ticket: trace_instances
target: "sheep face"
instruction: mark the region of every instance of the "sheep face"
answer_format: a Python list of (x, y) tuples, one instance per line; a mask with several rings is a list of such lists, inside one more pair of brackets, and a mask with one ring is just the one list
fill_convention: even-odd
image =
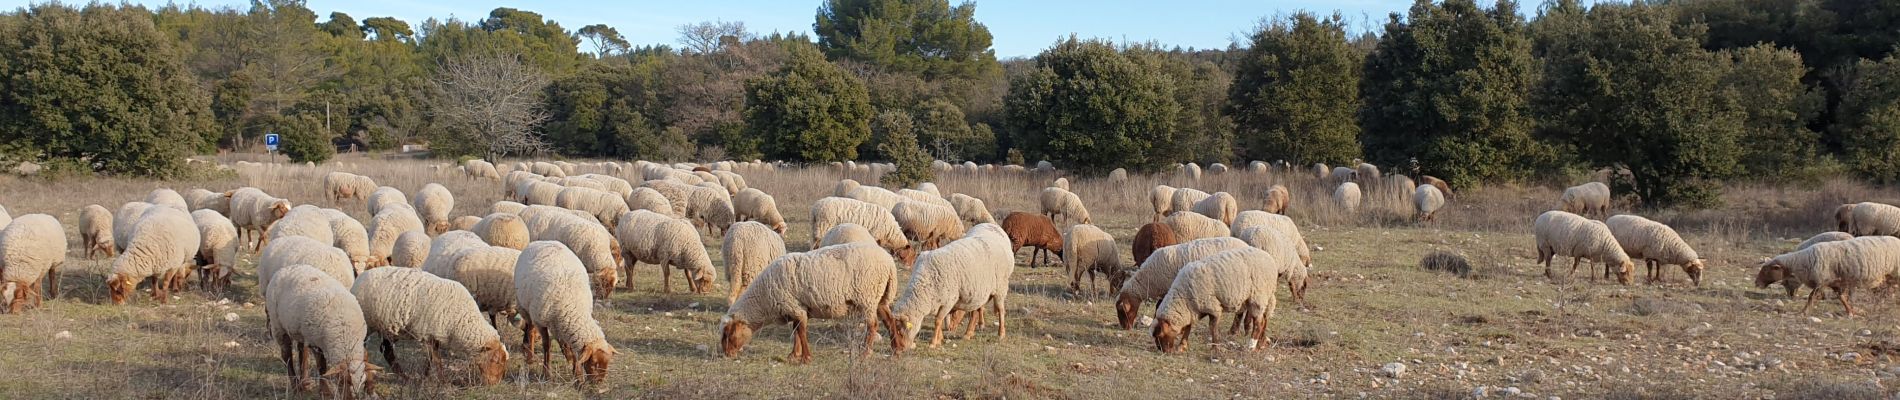
[(330, 372), (323, 375), (323, 380), (327, 382), (322, 386), (325, 399), (339, 396), (344, 399), (368, 398), (374, 390), (373, 376), (380, 372), (381, 368), (367, 362), (361, 358), (356, 358), (336, 363), (328, 368)]
[(585, 380), (591, 384), (598, 384), (604, 381), (612, 358), (618, 352), (603, 339), (584, 345), (580, 351), (578, 363), (580, 364)]
[(1624, 261), (1619, 265), (1617, 272), (1617, 278), (1620, 284), (1625, 285), (1629, 285), (1633, 282), (1634, 261)]
[(1173, 322), (1164, 320), (1157, 322), (1152, 332), (1158, 350), (1164, 353), (1177, 353), (1185, 350), (1186, 346), (1186, 335), (1191, 326), (1189, 325), (1175, 326)]
[(505, 376), (508, 354), (504, 346), (498, 339), (484, 345), (477, 362), (477, 367), (480, 373), (481, 383), (485, 385), (492, 385), (498, 383)]
[(118, 274), (113, 274), (107, 279), (106, 283), (109, 289), (109, 296), (112, 303), (116, 305), (124, 305), (130, 293), (134, 291), (137, 282), (129, 280)]
[(1850, 228), (1850, 224), (1855, 204), (1844, 204), (1836, 208), (1835, 214), (1835, 218), (1837, 222), (1838, 231), (1848, 232)]
[(891, 318), (891, 323), (893, 332), (892, 337), (892, 346), (894, 355), (900, 355), (904, 351), (915, 347), (915, 337), (921, 330), (921, 325), (916, 321), (912, 321), (909, 317), (901, 316)]
[(1130, 276), (1130, 272), (1126, 269), (1119, 266), (1115, 266), (1108, 271), (1107, 276), (1110, 288), (1118, 288), (1122, 286)]
[(774, 223), (771, 227), (773, 231), (781, 235), (785, 234), (787, 229), (787, 225), (784, 221), (780, 221)]
[[(1766, 288), (1771, 284), (1784, 281), (1786, 277), (1787, 268), (1774, 259), (1764, 259), (1759, 268), (1755, 281), (1757, 288)], [(1788, 285), (1790, 294), (1794, 291), (1794, 285)]]
[(1122, 329), (1127, 330), (1132, 329), (1139, 313), (1138, 308), (1144, 300), (1128, 293), (1124, 293), (1119, 296), (1115, 306), (1119, 323)]
[(1683, 266), (1684, 271), (1691, 279), (1695, 286), (1699, 286), (1702, 273), (1705, 268), (1704, 260), (1698, 259), (1689, 262)]
[(915, 248), (909, 246), (905, 246), (894, 250), (890, 252), (896, 261), (903, 267), (908, 268), (913, 266), (919, 254)]
[(728, 358), (737, 357), (739, 353), (752, 337), (753, 330), (746, 322), (734, 320), (730, 317), (725, 317), (722, 322), (721, 335), (721, 353)]

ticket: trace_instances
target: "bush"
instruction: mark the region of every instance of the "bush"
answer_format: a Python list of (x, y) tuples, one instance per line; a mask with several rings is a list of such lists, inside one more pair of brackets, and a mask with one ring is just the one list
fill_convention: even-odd
[(748, 137), (759, 144), (764, 155), (778, 159), (813, 162), (845, 161), (858, 158), (858, 146), (869, 139), (872, 111), (865, 86), (857, 77), (829, 62), (815, 49), (805, 46), (792, 46), (791, 58), (785, 66), (769, 75), (751, 80), (746, 84), (745, 127)]
[(327, 134), (323, 131), (321, 121), (313, 116), (302, 115), (298, 116), (287, 116), (279, 118), (272, 124), (274, 132), (281, 136), (281, 142), (278, 151), (286, 155), (290, 161), (300, 163), (306, 162), (317, 163), (325, 162), (335, 154), (335, 148)]
[(931, 158), (919, 144), (915, 130), (911, 128), (908, 115), (896, 112), (887, 112), (879, 116), (880, 125), (886, 125), (891, 128), (886, 134), (888, 139), (879, 145), (879, 151), (890, 157), (897, 169), (880, 178), (880, 185), (891, 188), (901, 188), (910, 187), (918, 183), (930, 181), (934, 178), (934, 171), (930, 168)]

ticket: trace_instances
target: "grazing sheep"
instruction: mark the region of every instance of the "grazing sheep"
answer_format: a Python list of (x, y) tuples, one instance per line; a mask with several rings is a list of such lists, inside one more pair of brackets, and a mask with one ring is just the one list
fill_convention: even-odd
[(822, 240), (815, 247), (824, 247), (848, 243), (867, 243), (876, 244), (877, 242), (867, 229), (860, 225), (852, 223), (841, 223), (833, 227), (824, 233)]
[(367, 230), (360, 222), (339, 210), (331, 209), (323, 209), (322, 212), (329, 220), (333, 235), (335, 246), (343, 250), (349, 255), (353, 268), (358, 272), (365, 270), (371, 265), (372, 258), (369, 248)]
[(1167, 185), (1156, 185), (1150, 191), (1150, 198), (1154, 213), (1152, 220), (1157, 222), (1175, 210), (1173, 206), (1173, 198), (1178, 189)]
[(1574, 275), (1577, 263), (1584, 259), (1590, 259), (1594, 262), (1603, 262), (1606, 269), (1613, 269), (1621, 284), (1630, 285), (1633, 272), (1633, 263), (1605, 224), (1563, 211), (1547, 211), (1535, 219), (1533, 227), (1539, 262), (1544, 264), (1546, 277), (1555, 279), (1549, 265), (1554, 256), (1568, 256), (1573, 258), (1573, 265), (1570, 273)]
[(1315, 174), (1315, 178), (1321, 180), (1326, 180), (1329, 176), (1331, 169), (1325, 163), (1316, 163), (1312, 165), (1312, 169)]
[(106, 280), (113, 304), (123, 304), (138, 283), (149, 278), (156, 278), (152, 286), (153, 299), (163, 303), (168, 302), (170, 290), (180, 289), (201, 241), (198, 229), (189, 214), (179, 209), (155, 206), (149, 208), (138, 218), (120, 255), (113, 260), (111, 271)]
[(1568, 213), (1602, 216), (1608, 215), (1608, 211), (1611, 200), (1611, 192), (1608, 186), (1600, 182), (1591, 182), (1567, 188), (1561, 196), (1560, 209)]
[(1116, 168), (1108, 173), (1108, 180), (1112, 182), (1123, 182), (1127, 180), (1127, 173), (1126, 169), (1122, 168)]
[[(932, 195), (941, 197), (941, 193), (936, 185), (931, 182), (920, 182), (913, 185), (915, 190), (931, 194)], [(1066, 183), (1066, 179), (1062, 182)]]
[(1125, 330), (1133, 328), (1140, 306), (1149, 299), (1160, 299), (1166, 295), (1179, 270), (1188, 263), (1219, 252), (1249, 246), (1242, 240), (1229, 237), (1216, 237), (1189, 241), (1158, 249), (1131, 274), (1121, 287), (1116, 304), (1117, 315), (1120, 326)]
[(1008, 251), (1010, 242), (1002, 227), (991, 224), (982, 224), (971, 228), (965, 236), (938, 249), (922, 253), (914, 267), (905, 292), (891, 306), (892, 345), (894, 354), (912, 348), (924, 318), (935, 317), (931, 348), (941, 345), (947, 317), (953, 320), (960, 319), (952, 312), (969, 311), (971, 320), (963, 337), (969, 339), (978, 325), (982, 325), (982, 310), (987, 304), (998, 318), (998, 341), (1007, 338), (1007, 321), (1006, 302), (1009, 292), (1009, 281), (1014, 268), (1014, 254)]
[(948, 200), (961, 219), (967, 224), (995, 223), (995, 220), (983, 201), (977, 198), (960, 193), (955, 193), (950, 196)]
[(1780, 255), (1764, 260), (1759, 268), (1756, 281), (1758, 287), (1765, 288), (1769, 283), (1786, 280), (1785, 285), (1813, 287), (1802, 310), (1803, 315), (1810, 309), (1823, 288), (1833, 289), (1849, 317), (1855, 314), (1849, 298), (1855, 289), (1881, 287), (1900, 277), (1900, 238), (1889, 236), (1865, 236), (1842, 241), (1820, 243), (1805, 249)]
[(717, 179), (717, 184), (724, 188), (729, 195), (735, 195), (740, 191), (749, 187), (743, 177), (733, 172), (720, 170), (722, 171), (710, 171)]
[[(1135, 265), (1141, 265), (1157, 249), (1179, 243), (1170, 227), (1163, 223), (1148, 223), (1139, 228), (1134, 238), (1131, 251)], [(1119, 287), (1119, 285), (1110, 285), (1114, 287)]]
[(114, 237), (114, 217), (112, 212), (99, 205), (93, 204), (82, 208), (79, 213), (78, 226), (79, 232), (87, 258), (92, 259), (96, 253), (101, 253), (108, 258), (117, 254)]
[(726, 264), (726, 275), (729, 280), (728, 304), (732, 304), (766, 265), (787, 252), (782, 237), (770, 227), (757, 222), (741, 222), (733, 225), (726, 233), (721, 246), (722, 258)]
[(378, 187), (372, 178), (339, 171), (334, 171), (325, 175), (322, 182), (326, 192), (333, 201), (341, 201), (347, 199), (363, 199)]
[(734, 201), (734, 210), (738, 221), (755, 221), (765, 224), (773, 231), (782, 235), (788, 229), (784, 218), (780, 213), (775, 198), (768, 194), (755, 188), (747, 188), (739, 191), (736, 195)]
[(1118, 288), (1126, 276), (1127, 271), (1122, 266), (1114, 238), (1098, 227), (1084, 224), (1072, 226), (1064, 240), (1064, 249), (1061, 256), (1072, 277), (1071, 292), (1080, 292), (1080, 282), (1084, 274), (1088, 275), (1090, 286), (1089, 294), (1096, 294), (1095, 279), (1098, 272), (1102, 274), (1111, 288)]
[[(1661, 223), (1637, 215), (1618, 215), (1609, 218), (1605, 222), (1613, 237), (1631, 259), (1639, 259), (1645, 261), (1646, 273), (1646, 283), (1661, 282), (1664, 271), (1661, 267), (1667, 265), (1680, 265), (1695, 285), (1699, 286), (1704, 263), (1697, 254), (1678, 234), (1675, 230)], [(1431, 188), (1428, 184), (1419, 188)]]
[(1332, 196), (1334, 203), (1348, 213), (1356, 212), (1362, 201), (1362, 193), (1358, 184), (1354, 182), (1342, 182), (1335, 189)]
[(142, 201), (156, 205), (169, 207), (189, 213), (190, 209), (189, 205), (179, 193), (171, 189), (165, 188), (158, 188), (149, 192), (147, 197)]
[(392, 207), (401, 207), (414, 208), (405, 194), (396, 188), (384, 186), (376, 188), (369, 196), (366, 204), (369, 215), (375, 215), (381, 213), (382, 210)]
[(1447, 183), (1441, 179), (1428, 175), (1424, 175), (1419, 178), (1420, 183), (1436, 187), (1447, 199), (1452, 199), (1454, 196)]
[[(815, 242), (833, 226), (843, 223), (852, 223), (865, 227), (877, 240), (879, 246), (895, 254), (909, 245), (900, 227), (888, 209), (859, 200), (836, 197), (828, 197), (814, 201), (811, 212), (813, 224), (812, 236)], [(902, 263), (909, 264), (908, 260), (900, 259)]]
[[(225, 193), (231, 200), (232, 220), (240, 229), (240, 233), (251, 232), (254, 244), (253, 249), (260, 252), (264, 244), (264, 232), (273, 224), (292, 210), (292, 204), (286, 199), (273, 197), (260, 190), (246, 187)], [(115, 225), (120, 221), (115, 221)]]
[(560, 184), (537, 180), (522, 181), (522, 187), (516, 190), (520, 202), (529, 205), (555, 205), (559, 194), (565, 187)]
[(896, 193), (900, 196), (909, 201), (917, 201), (948, 208), (953, 207), (952, 204), (939, 195), (929, 192), (911, 189), (899, 189)]
[(425, 264), (429, 254), (432, 240), (424, 231), (414, 230), (400, 234), (392, 247), (389, 265), (410, 268), (420, 268)]
[(941, 246), (943, 242), (963, 236), (965, 228), (953, 208), (915, 201), (903, 201), (890, 211), (906, 237), (919, 243), (925, 249), (932, 249)]
[(464, 252), (489, 246), (472, 233), (464, 231), (451, 231), (439, 236), (430, 242), (427, 254), (418, 268), (439, 275), (447, 274), (459, 260)]
[(112, 241), (115, 245), (115, 250), (122, 253), (127, 246), (134, 227), (140, 218), (154, 205), (144, 202), (129, 202), (122, 205), (114, 214), (112, 225)]
[(620, 215), (630, 210), (623, 197), (610, 192), (582, 187), (568, 187), (559, 192), (554, 206), (585, 212), (590, 215), (598, 222), (611, 229), (615, 226), (616, 220)]
[(683, 205), (678, 208), (666, 197), (659, 191), (651, 187), (640, 187), (634, 189), (632, 193), (627, 196), (626, 203), (630, 210), (647, 210), (676, 218), (681, 216), (676, 210), (683, 209)]
[(189, 206), (190, 211), (205, 209), (213, 210), (222, 215), (230, 216), (230, 206), (229, 199), (225, 198), (221, 193), (213, 192), (200, 188), (195, 188), (185, 192), (185, 198)]
[(1352, 182), (1357, 180), (1358, 176), (1358, 171), (1352, 168), (1342, 166), (1333, 168), (1330, 174), (1325, 178), (1328, 182), (1337, 183)]
[(1416, 218), (1421, 221), (1429, 222), (1434, 220), (1437, 212), (1445, 206), (1445, 199), (1442, 193), (1437, 187), (1427, 184), (1426, 185), (1417, 185), (1413, 198), (1416, 214)]
[(395, 240), (405, 232), (419, 230), (426, 232), (424, 224), (414, 211), (405, 207), (388, 208), (373, 216), (368, 226), (369, 234), (372, 268), (388, 265), (389, 259), (393, 251)]
[(1863, 202), (1854, 205), (1848, 232), (1857, 236), (1867, 236), (1878, 235), (1895, 236), (1900, 235), (1900, 207), (1879, 203)]
[(490, 245), (522, 250), (530, 241), (530, 235), (527, 227), (519, 215), (506, 213), (492, 213), (482, 219), (468, 230)]
[(1203, 174), (1203, 171), (1201, 167), (1194, 163), (1190, 162), (1182, 166), (1178, 171), (1180, 179), (1190, 182), (1199, 181)]
[(1378, 167), (1368, 163), (1361, 163), (1356, 166), (1355, 178), (1364, 182), (1378, 182), (1382, 177)]
[(535, 174), (550, 177), (562, 178), (567, 176), (566, 170), (555, 164), (537, 161), (532, 164), (530, 171)]
[(1231, 232), (1229, 226), (1218, 220), (1192, 212), (1177, 212), (1164, 219), (1163, 223), (1167, 224), (1171, 229), (1176, 239), (1183, 242), (1191, 241), (1204, 238), (1230, 236)]
[(1089, 212), (1078, 196), (1071, 192), (1060, 188), (1051, 187), (1043, 189), (1040, 195), (1041, 212), (1053, 219), (1060, 214), (1064, 223), (1068, 223), (1071, 217), (1075, 218), (1082, 224), (1088, 224), (1092, 222)]
[(1197, 202), (1192, 206), (1191, 211), (1218, 220), (1223, 224), (1231, 224), (1239, 211), (1238, 201), (1232, 195), (1225, 192), (1217, 192)]
[(352, 269), (347, 255), (342, 250), (306, 237), (292, 236), (272, 243), (263, 250), (257, 260), (258, 289), (268, 296), (271, 283), (279, 272), (294, 265), (307, 265), (315, 268), (345, 286), (353, 284), (355, 275)]
[(644, 210), (627, 212), (620, 217), (621, 228), (615, 228), (614, 237), (618, 242), (625, 270), (627, 288), (632, 289), (634, 267), (641, 261), (659, 265), (663, 274), (662, 293), (671, 293), (670, 279), (672, 266), (685, 272), (689, 289), (693, 293), (709, 293), (716, 274), (699, 235), (688, 222)]
[(378, 334), (385, 359), (396, 374), (403, 374), (392, 342), (407, 339), (421, 342), (430, 358), (426, 372), (431, 376), (441, 363), (440, 352), (446, 351), (450, 357), (465, 359), (476, 366), (483, 385), (498, 383), (504, 374), (508, 356), (496, 328), (487, 323), (469, 291), (460, 283), (419, 270), (407, 268), (384, 268), (363, 273), (350, 288), (350, 292), (357, 300), (368, 329)]
[(877, 205), (886, 209), (894, 207), (897, 203), (902, 201), (906, 198), (891, 191), (880, 187), (872, 186), (860, 186), (848, 193), (844, 197), (858, 200)]
[(528, 212), (537, 209), (531, 206), (522, 216), (524, 224), (529, 227), (530, 239), (536, 241), (551, 240), (560, 242), (581, 260), (588, 273), (593, 275), (599, 289), (597, 294), (603, 299), (610, 295), (617, 278), (620, 250), (613, 234), (602, 225), (592, 221), (590, 217), (564, 212)]
[(527, 207), (525, 204), (509, 201), (496, 201), (491, 207), (491, 213), (495, 213), (518, 214)]
[(1267, 251), (1276, 261), (1279, 266), (1278, 275), (1288, 283), (1289, 292), (1297, 303), (1304, 304), (1304, 290), (1309, 274), (1307, 260), (1300, 257), (1298, 247), (1303, 244), (1297, 240), (1297, 234), (1289, 235), (1271, 226), (1257, 226), (1235, 232), (1235, 237), (1255, 248)]
[(1178, 212), (1183, 212), (1192, 211), (1194, 205), (1212, 195), (1196, 189), (1188, 188), (1178, 188), (1173, 192), (1173, 196), (1170, 200), (1171, 202), (1169, 215)]
[(1265, 201), (1262, 210), (1271, 213), (1284, 215), (1290, 204), (1290, 192), (1284, 185), (1275, 184), (1266, 192)]
[(466, 215), (457, 217), (451, 220), (449, 230), (472, 230), (476, 224), (480, 223), (483, 218), (479, 216)]
[(847, 195), (862, 185), (858, 182), (851, 179), (840, 179), (834, 186), (832, 197), (849, 197)]
[[(319, 379), (332, 382), (324, 384), (324, 393), (345, 392), (345, 398), (365, 397), (372, 392), (374, 375), (381, 369), (366, 361), (365, 341), (368, 330), (361, 307), (346, 285), (341, 285), (325, 277), (323, 272), (307, 265), (295, 265), (286, 268), (281, 279), (272, 281), (266, 299), (266, 311), (271, 335), (278, 345), (280, 358), (284, 360), (292, 387), (299, 391), (303, 390), (303, 378), (309, 372), (305, 362), (313, 346), (316, 350), (320, 372)], [(292, 349), (299, 353), (293, 358)]]
[(417, 192), (413, 205), (426, 227), (425, 232), (436, 235), (449, 230), (449, 216), (454, 207), (455, 200), (452, 193), (440, 184), (430, 182)]
[(1186, 340), (1191, 333), (1192, 325), (1203, 316), (1209, 318), (1210, 346), (1221, 343), (1218, 334), (1218, 318), (1220, 314), (1239, 313), (1238, 321), (1246, 326), (1251, 337), (1248, 350), (1257, 350), (1269, 340), (1265, 335), (1268, 321), (1274, 312), (1276, 300), (1275, 289), (1281, 266), (1268, 252), (1254, 248), (1240, 248), (1212, 254), (1183, 266), (1178, 272), (1158, 307), (1156, 321), (1152, 333), (1159, 351), (1171, 353), (1186, 350)]
[(27, 308), (29, 299), (34, 307), (39, 307), (42, 296), (57, 297), (59, 268), (66, 260), (67, 241), (63, 227), (56, 218), (43, 214), (28, 214), (12, 220), (5, 228), (0, 228), (0, 284), (4, 285), (4, 296), (0, 296), (0, 301), (7, 304), (9, 313), (18, 313)]
[(1042, 215), (1019, 212), (1013, 212), (1006, 216), (1001, 226), (1010, 242), (1012, 258), (1023, 246), (1033, 246), (1030, 264), (1031, 269), (1044, 261), (1039, 261), (1039, 256), (1045, 259), (1049, 253), (1056, 253), (1057, 258), (1064, 247), (1063, 238), (1055, 228), (1053, 221)]
[(613, 356), (618, 353), (608, 341), (604, 332), (592, 314), (593, 305), (589, 274), (580, 259), (562, 243), (554, 241), (531, 242), (515, 263), (514, 282), (518, 310), (524, 320), (523, 351), (528, 363), (534, 361), (533, 342), (538, 335), (541, 339), (543, 351), (542, 374), (550, 377), (552, 341), (558, 341), (577, 378), (592, 383), (598, 383), (604, 380)]
[(334, 246), (336, 242), (334, 229), (331, 225), (329, 217), (323, 213), (322, 209), (312, 205), (302, 205), (294, 208), (281, 219), (268, 228), (264, 243), (267, 247), (269, 242), (292, 236), (298, 236), (307, 237), (328, 245)]
[(1833, 231), (1818, 234), (1805, 241), (1800, 243), (1795, 249), (1797, 251), (1805, 249), (1819, 243), (1848, 240), (1855, 237), (1844, 232)]
[(486, 161), (477, 159), (467, 160), (464, 166), (464, 169), (470, 178), (498, 180), (502, 178), (495, 165)]
[(696, 186), (688, 194), (687, 203), (684, 217), (702, 224), (715, 234), (721, 233), (735, 221), (736, 213), (729, 195), (715, 184), (705, 184), (706, 186)]
[(213, 210), (205, 209), (191, 212), (194, 223), (199, 232), (200, 240), (194, 263), (203, 270), (200, 274), (200, 286), (209, 289), (215, 287), (222, 290), (230, 285), (230, 278), (234, 273), (239, 261), (237, 253), (239, 242), (235, 225), (227, 218)]
[[(1238, 238), (1241, 231), (1254, 227), (1268, 227), (1287, 237), (1295, 248), (1300, 262), (1296, 267), (1302, 271), (1311, 266), (1311, 260), (1310, 247), (1303, 237), (1296, 223), (1290, 218), (1283, 215), (1274, 214), (1256, 210), (1241, 212), (1230, 229)], [(1304, 284), (1298, 285), (1303, 290)]]
[(755, 330), (784, 322), (793, 324), (793, 351), (785, 359), (795, 363), (808, 363), (813, 358), (807, 336), (810, 318), (836, 319), (854, 315), (861, 316), (867, 327), (864, 350), (867, 355), (876, 336), (880, 320), (891, 316), (891, 305), (897, 293), (896, 273), (891, 257), (874, 244), (853, 243), (819, 248), (803, 253), (791, 253), (778, 257), (760, 271), (756, 280), (733, 301), (728, 314), (720, 320), (721, 337), (720, 350), (725, 357), (736, 357), (751, 338)]

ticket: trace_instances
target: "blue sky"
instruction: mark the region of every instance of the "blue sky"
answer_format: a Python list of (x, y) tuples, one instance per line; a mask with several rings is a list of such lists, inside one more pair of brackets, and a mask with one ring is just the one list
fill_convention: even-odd
[[(991, 29), (997, 54), (1002, 58), (1031, 56), (1067, 34), (1141, 42), (1152, 40), (1168, 45), (1201, 48), (1225, 48), (1233, 37), (1251, 28), (1261, 17), (1285, 14), (1304, 9), (1327, 13), (1337, 10), (1357, 27), (1373, 29), (1380, 25), (1388, 13), (1408, 9), (1411, 0), (1279, 0), (1267, 1), (1211, 0), (1145, 1), (1115, 0), (1014, 0), (978, 2), (977, 19)], [(613, 26), (635, 44), (676, 43), (675, 27), (688, 23), (711, 20), (744, 21), (753, 32), (809, 32), (821, 0), (626, 1), (614, 2), (557, 0), (532, 2), (510, 1), (406, 0), (310, 0), (309, 5), (323, 19), (332, 11), (342, 11), (359, 20), (376, 16), (393, 16), (415, 25), (426, 18), (454, 16), (465, 20), (480, 19), (496, 7), (512, 7), (541, 13), (571, 30), (598, 22)], [(248, 7), (249, 0), (141, 0), (132, 2), (156, 7), (173, 2), (214, 7), (230, 6)], [(0, 0), (0, 7), (11, 10), (25, 5), (28, 1)], [(1528, 2), (1524, 7), (1533, 8), (1538, 2)]]

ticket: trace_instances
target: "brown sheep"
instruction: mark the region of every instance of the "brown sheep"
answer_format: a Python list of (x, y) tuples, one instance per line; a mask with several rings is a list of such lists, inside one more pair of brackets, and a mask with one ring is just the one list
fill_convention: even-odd
[(1275, 184), (1266, 193), (1266, 199), (1262, 210), (1271, 213), (1284, 215), (1290, 203), (1290, 192), (1285, 186)]
[(1420, 183), (1426, 184), (1436, 187), (1448, 200), (1454, 198), (1453, 192), (1449, 189), (1449, 185), (1444, 181), (1438, 178), (1428, 175), (1420, 176)]
[(1063, 240), (1062, 235), (1055, 229), (1053, 220), (1045, 216), (1031, 213), (1017, 212), (1012, 212), (1003, 220), (1002, 227), (1010, 239), (1013, 254), (1025, 246), (1032, 246), (1036, 248), (1032, 253), (1030, 267), (1036, 267), (1038, 262), (1037, 256), (1053, 252), (1058, 258), (1062, 258)]
[(1134, 260), (1134, 265), (1139, 266), (1157, 249), (1179, 243), (1172, 229), (1166, 223), (1150, 223), (1140, 227), (1133, 240), (1132, 252)]

